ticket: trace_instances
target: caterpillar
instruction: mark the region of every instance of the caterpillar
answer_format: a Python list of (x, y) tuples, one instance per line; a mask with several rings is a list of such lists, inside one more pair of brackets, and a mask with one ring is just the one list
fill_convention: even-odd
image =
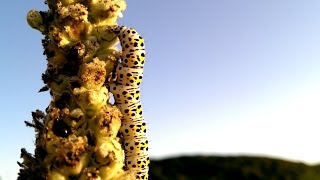
[(121, 61), (116, 68), (116, 73), (117, 77), (115, 82), (110, 85), (110, 90), (115, 98), (115, 103), (122, 113), (123, 115), (122, 124), (120, 131), (124, 139), (125, 163), (126, 169), (136, 171), (136, 179), (143, 180), (148, 179), (148, 173), (150, 160), (148, 154), (148, 141), (146, 135), (146, 125), (142, 113), (142, 106), (140, 100), (140, 89), (139, 85), (141, 84), (143, 75), (143, 69), (145, 61), (145, 50), (144, 39), (134, 29), (123, 26), (117, 26), (111, 30), (118, 36), (122, 48)]

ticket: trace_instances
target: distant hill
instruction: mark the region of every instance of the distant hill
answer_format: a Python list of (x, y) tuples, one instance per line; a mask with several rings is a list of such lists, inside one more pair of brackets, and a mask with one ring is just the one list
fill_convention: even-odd
[(150, 180), (320, 180), (320, 165), (314, 166), (310, 166), (302, 163), (298, 163), (277, 159), (261, 157), (255, 157), (241, 156), (237, 157), (205, 156), (200, 156), (188, 157), (182, 157), (172, 158), (161, 160), (152, 160), (150, 167)]

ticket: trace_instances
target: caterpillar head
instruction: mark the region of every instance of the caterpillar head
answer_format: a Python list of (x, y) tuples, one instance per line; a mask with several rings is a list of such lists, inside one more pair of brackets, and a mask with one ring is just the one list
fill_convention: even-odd
[(126, 27), (124, 26), (115, 26), (110, 29), (110, 30), (117, 35), (123, 34), (123, 31), (129, 28)]

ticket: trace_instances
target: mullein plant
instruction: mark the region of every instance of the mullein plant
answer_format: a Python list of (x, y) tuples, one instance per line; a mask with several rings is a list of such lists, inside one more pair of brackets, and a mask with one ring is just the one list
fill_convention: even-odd
[[(25, 121), (26, 125), (34, 128), (36, 133), (35, 148), (34, 155), (22, 148), (21, 153), (22, 162), (18, 162), (20, 169), (17, 180), (35, 180), (39, 179), (50, 180), (115, 180), (148, 179), (148, 172), (149, 158), (147, 153), (148, 149), (148, 142), (146, 138), (146, 129), (142, 114), (142, 108), (139, 100), (140, 94), (139, 86), (141, 82), (145, 55), (143, 38), (133, 29), (117, 25), (117, 20), (122, 14), (126, 7), (125, 0), (46, 0), (49, 10), (45, 11), (30, 10), (27, 16), (27, 20), (30, 26), (40, 31), (44, 36), (42, 43), (47, 60), (47, 68), (42, 76), (45, 86), (40, 91), (49, 90), (52, 100), (44, 112), (37, 110), (32, 113), (32, 122)], [(116, 46), (120, 38), (122, 52), (117, 51)], [(110, 103), (110, 98), (113, 93), (115, 104)]]

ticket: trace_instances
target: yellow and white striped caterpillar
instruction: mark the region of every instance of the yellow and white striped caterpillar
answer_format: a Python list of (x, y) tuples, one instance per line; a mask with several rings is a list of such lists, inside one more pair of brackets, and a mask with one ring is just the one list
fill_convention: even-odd
[(148, 141), (146, 135), (146, 125), (142, 113), (142, 108), (140, 100), (140, 88), (139, 86), (142, 81), (143, 73), (143, 68), (145, 60), (145, 51), (144, 40), (134, 29), (122, 26), (118, 26), (112, 29), (119, 39), (122, 49), (121, 60), (116, 69), (117, 78), (116, 82), (110, 84), (110, 91), (113, 93), (116, 104), (121, 111), (123, 115), (122, 125), (120, 131), (122, 134), (124, 139), (125, 159), (126, 169), (136, 171), (136, 179), (143, 180), (148, 179), (148, 173), (150, 160), (148, 154)]

